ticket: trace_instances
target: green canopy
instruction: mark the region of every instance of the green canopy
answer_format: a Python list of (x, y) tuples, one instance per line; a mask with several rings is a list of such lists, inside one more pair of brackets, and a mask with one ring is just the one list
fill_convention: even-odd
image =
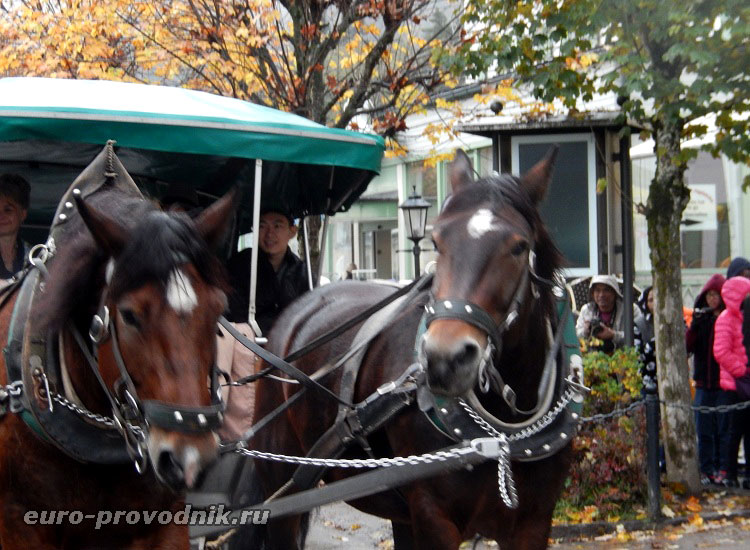
[(35, 78), (0, 78), (0, 170), (21, 173), (32, 183), (32, 208), (27, 222), (31, 225), (48, 225), (61, 193), (111, 138), (117, 142), (116, 151), (126, 168), (145, 191), (158, 199), (170, 183), (187, 184), (209, 200), (236, 184), (244, 188), (241, 226), (248, 223), (256, 158), (263, 161), (263, 203), (282, 207), (295, 215), (332, 213), (347, 209), (365, 189), (372, 177), (378, 173), (385, 144), (378, 136), (324, 127), (301, 117), (239, 100), (180, 88), (116, 82)]

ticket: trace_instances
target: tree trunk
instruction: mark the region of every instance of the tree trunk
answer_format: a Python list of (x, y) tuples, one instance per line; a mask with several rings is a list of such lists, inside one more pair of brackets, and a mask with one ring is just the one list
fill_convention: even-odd
[(655, 328), (658, 381), (661, 404), (661, 440), (665, 450), (667, 466), (667, 481), (684, 484), (691, 493), (700, 492), (694, 416), (689, 407), (691, 400), (688, 365), (685, 344), (685, 328), (682, 313), (680, 223), (682, 214), (689, 200), (689, 190), (684, 183), (685, 164), (680, 158), (680, 137), (683, 123), (670, 120), (657, 125), (654, 135), (656, 146), (657, 166), (655, 178), (650, 185), (648, 204), (648, 238), (651, 251), (653, 286), (655, 294)]

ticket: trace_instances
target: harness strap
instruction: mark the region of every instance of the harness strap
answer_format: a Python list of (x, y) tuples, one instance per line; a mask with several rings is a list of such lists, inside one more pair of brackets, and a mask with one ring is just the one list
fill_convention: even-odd
[(484, 309), (470, 301), (459, 299), (447, 299), (437, 301), (424, 307), (427, 313), (426, 318), (427, 327), (436, 320), (441, 319), (453, 319), (463, 321), (476, 327), (486, 333), (495, 345), (500, 342), (501, 336), (498, 326), (495, 321)]
[(120, 349), (114, 321), (110, 320), (110, 332), (112, 340), (113, 354), (121, 376), (117, 385), (125, 384), (124, 401), (119, 408), (125, 415), (132, 414), (137, 417), (142, 413), (142, 417), (149, 423), (165, 429), (188, 433), (202, 433), (220, 428), (223, 421), (223, 413), (225, 406), (221, 399), (221, 395), (218, 380), (218, 369), (214, 366), (211, 373), (211, 384), (210, 391), (212, 404), (208, 406), (181, 406), (154, 400), (145, 400), (141, 402), (138, 397), (135, 386), (126, 368)]
[(354, 405), (339, 398), (339, 396), (295, 367), (244, 336), (225, 318), (221, 315), (219, 322), (235, 339), (259, 357), (297, 381), (303, 386), (308, 389), (312, 389), (336, 401), (342, 405), (352, 409)]
[[(432, 282), (433, 275), (429, 274), (421, 278), (417, 279), (368, 308), (359, 314), (349, 319), (329, 332), (322, 335), (284, 358), (286, 362), (290, 363), (304, 356), (341, 335), (351, 328), (364, 321), (397, 299), (409, 293), (414, 287), (418, 286), (422, 288)], [(265, 376), (272, 371), (275, 367), (266, 367), (259, 372), (239, 379), (233, 382), (232, 385), (241, 385), (252, 382)]]

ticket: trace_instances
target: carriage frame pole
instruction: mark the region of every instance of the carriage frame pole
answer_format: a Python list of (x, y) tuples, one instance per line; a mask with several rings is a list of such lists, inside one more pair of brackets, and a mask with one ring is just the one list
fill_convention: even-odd
[(315, 286), (313, 282), (313, 279), (311, 267), (310, 253), (308, 233), (307, 226), (307, 216), (304, 216), (301, 223), (303, 232), (305, 252), (305, 260), (306, 270), (308, 282), (308, 289), (312, 290)]
[(255, 319), (256, 307), (257, 270), (259, 255), (259, 224), (261, 200), (262, 182), (262, 167), (263, 163), (262, 159), (256, 159), (254, 182), (253, 217), (251, 262), (250, 283), (250, 287), (248, 301), (248, 322), (255, 332), (257, 336), (263, 336)]
[(620, 182), (621, 196), (622, 234), (622, 264), (623, 278), (624, 330), (625, 345), (633, 346), (634, 341), (633, 318), (633, 304), (636, 298), (633, 294), (634, 274), (633, 231), (632, 181), (630, 163), (630, 136), (623, 136), (619, 141)]

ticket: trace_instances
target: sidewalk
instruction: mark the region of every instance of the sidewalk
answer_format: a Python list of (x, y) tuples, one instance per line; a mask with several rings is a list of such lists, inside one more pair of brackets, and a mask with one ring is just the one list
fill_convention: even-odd
[[(642, 550), (658, 548), (673, 549), (718, 548), (722, 550), (745, 550), (750, 547), (750, 490), (712, 488), (705, 490), (699, 501), (689, 501), (667, 504), (664, 512), (675, 515), (656, 524), (646, 519), (617, 522), (600, 522), (558, 525), (552, 527), (550, 548), (557, 550), (592, 550), (600, 548)], [(314, 513), (306, 547), (312, 550), (388, 550), (393, 548), (391, 528), (388, 521), (364, 514), (342, 503), (323, 507)], [(498, 548), (492, 541), (481, 541), (474, 547), (478, 550), (488, 550)]]

